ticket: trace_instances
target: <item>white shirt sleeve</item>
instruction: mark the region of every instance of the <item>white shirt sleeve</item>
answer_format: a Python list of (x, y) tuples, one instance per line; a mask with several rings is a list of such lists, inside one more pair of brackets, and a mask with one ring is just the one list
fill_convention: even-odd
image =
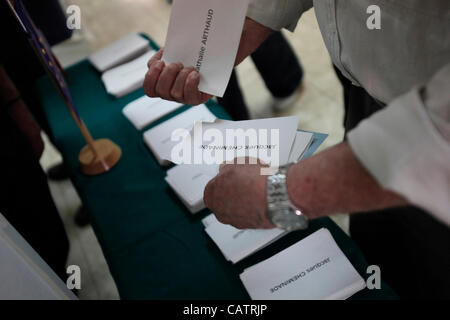
[(297, 25), (299, 19), (302, 14), (313, 6), (313, 0), (250, 0), (249, 8), (247, 14), (248, 17), (274, 30), (278, 30), (285, 28), (291, 31), (294, 31)]
[(366, 168), (384, 188), (397, 192), (407, 198), (411, 203), (424, 209), (441, 221), (450, 226), (450, 64), (446, 64), (426, 85), (417, 87), (404, 95), (396, 99), (385, 108), (362, 122), (353, 130), (349, 133), (348, 140), (352, 150)]

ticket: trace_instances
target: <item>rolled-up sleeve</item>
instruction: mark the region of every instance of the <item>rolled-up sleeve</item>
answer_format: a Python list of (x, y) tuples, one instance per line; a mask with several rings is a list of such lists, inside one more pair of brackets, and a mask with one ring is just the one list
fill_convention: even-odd
[(354, 130), (349, 133), (348, 140), (353, 152), (366, 168), (384, 188), (394, 191), (402, 195), (413, 204), (423, 208), (439, 220), (450, 226), (450, 63), (439, 71), (426, 85), (418, 87), (396, 99), (385, 108), (362, 122)]
[(280, 30), (283, 28), (294, 31), (301, 15), (313, 6), (313, 0), (250, 0), (247, 16), (252, 19), (274, 30)]

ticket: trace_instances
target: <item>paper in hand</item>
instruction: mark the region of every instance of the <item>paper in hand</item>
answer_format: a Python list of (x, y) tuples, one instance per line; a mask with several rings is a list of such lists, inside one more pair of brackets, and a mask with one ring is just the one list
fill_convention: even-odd
[(171, 17), (163, 56), (163, 60), (167, 63), (181, 62), (185, 66), (193, 66), (200, 74), (199, 91), (221, 97), (222, 97), (228, 84), (235, 60), (239, 44), (249, 0), (175, 0), (173, 3)]

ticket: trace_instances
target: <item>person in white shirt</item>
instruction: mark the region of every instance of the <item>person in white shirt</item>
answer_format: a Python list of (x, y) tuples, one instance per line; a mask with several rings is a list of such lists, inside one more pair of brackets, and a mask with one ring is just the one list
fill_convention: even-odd
[[(450, 2), (446, 0), (409, 0), (401, 1), (379, 0), (251, 0), (236, 62), (238, 64), (253, 51), (275, 30), (286, 28), (293, 31), (302, 13), (314, 6), (321, 32), (333, 62), (347, 80), (346, 88), (347, 116), (347, 140), (291, 167), (287, 175), (287, 186), (290, 200), (311, 219), (343, 212), (353, 213), (379, 211), (377, 215), (369, 214), (355, 215), (357, 224), (351, 231), (367, 238), (360, 243), (365, 254), (377, 249), (376, 257), (387, 281), (396, 283), (393, 287), (404, 297), (450, 297), (450, 280), (445, 272), (450, 270), (450, 39)], [(265, 191), (266, 177), (261, 176), (258, 165), (227, 165), (205, 188), (204, 203), (215, 213), (219, 221), (241, 228), (274, 228), (268, 217)], [(193, 69), (177, 64), (164, 65), (159, 52), (150, 62), (144, 88), (148, 95), (195, 105), (208, 100), (210, 96), (198, 91), (199, 75)], [(380, 29), (368, 27), (368, 9), (374, 5), (380, 9)], [(366, 244), (372, 244), (369, 249), (364, 250)], [(372, 258), (369, 263), (378, 264)]]

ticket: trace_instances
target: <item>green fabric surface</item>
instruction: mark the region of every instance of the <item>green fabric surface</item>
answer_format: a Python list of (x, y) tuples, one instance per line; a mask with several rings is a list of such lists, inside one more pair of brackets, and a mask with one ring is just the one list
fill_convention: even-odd
[[(85, 60), (67, 69), (69, 85), (80, 114), (94, 138), (109, 138), (121, 147), (123, 152), (121, 160), (110, 172), (93, 177), (83, 175), (79, 170), (78, 155), (85, 142), (48, 77), (44, 77), (37, 82), (37, 89), (57, 145), (71, 174), (71, 178), (85, 206), (90, 213), (93, 226), (122, 299), (249, 299), (248, 295), (239, 278), (239, 274), (243, 269), (276, 253), (322, 227), (328, 228), (340, 247), (361, 275), (366, 278), (367, 263), (359, 250), (348, 236), (328, 218), (319, 219), (312, 222), (309, 230), (292, 233), (236, 265), (227, 262), (219, 250), (205, 232), (201, 220), (209, 211), (205, 210), (196, 215), (191, 215), (164, 181), (166, 168), (161, 168), (144, 143), (142, 135), (147, 128), (139, 132), (123, 115), (121, 110), (128, 103), (144, 95), (142, 89), (118, 99), (107, 94), (97, 71)], [(384, 282), (381, 290), (364, 290), (351, 298), (355, 299), (385, 299), (396, 298), (395, 294)], [(207, 102), (208, 107), (218, 118), (230, 119), (223, 108), (213, 102)], [(189, 107), (185, 106), (148, 126), (152, 127), (185, 110)]]

